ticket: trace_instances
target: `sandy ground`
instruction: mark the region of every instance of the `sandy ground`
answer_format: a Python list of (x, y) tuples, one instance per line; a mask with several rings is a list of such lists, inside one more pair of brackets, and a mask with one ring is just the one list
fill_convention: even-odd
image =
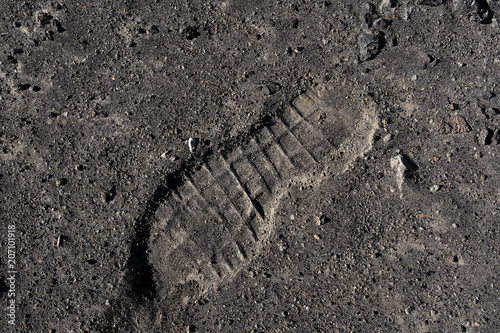
[(97, 1), (82, 2), (0, 1), (0, 205), (1, 218), (0, 289), (0, 331), (4, 332), (499, 332), (499, 234), (500, 96), (499, 0), (271, 1)]

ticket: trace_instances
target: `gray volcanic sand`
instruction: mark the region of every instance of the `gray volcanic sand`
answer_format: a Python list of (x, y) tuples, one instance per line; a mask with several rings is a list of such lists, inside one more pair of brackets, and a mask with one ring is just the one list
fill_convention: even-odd
[[(0, 263), (1, 332), (500, 332), (498, 269), (499, 247), (500, 81), (499, 0), (270, 1), (98, 1), (86, 2), (2, 1), (0, 5), (0, 207), (2, 228)], [(11, 296), (7, 229), (15, 224), (15, 297)], [(8, 323), (8, 303), (15, 299), (15, 324)], [(198, 139), (194, 152), (188, 149), (188, 138)]]

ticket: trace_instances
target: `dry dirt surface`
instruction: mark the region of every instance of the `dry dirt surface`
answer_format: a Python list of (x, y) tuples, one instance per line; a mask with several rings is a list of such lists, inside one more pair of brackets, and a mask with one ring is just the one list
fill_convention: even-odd
[(500, 186), (500, 0), (251, 1), (233, 0), (218, 1), (114, 0), (83, 1), (0, 1), (0, 332), (500, 332), (499, 254)]

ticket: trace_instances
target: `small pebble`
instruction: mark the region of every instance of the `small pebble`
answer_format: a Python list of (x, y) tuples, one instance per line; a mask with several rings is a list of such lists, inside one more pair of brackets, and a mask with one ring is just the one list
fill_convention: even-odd
[(314, 220), (317, 225), (319, 226), (323, 224), (324, 224), (324, 217), (322, 216), (314, 216)]
[(195, 152), (198, 145), (198, 139), (194, 138), (189, 138), (188, 143), (189, 149), (191, 153)]
[(289, 246), (287, 242), (283, 240), (280, 240), (278, 244), (279, 250), (282, 252), (288, 249), (289, 247)]
[(392, 134), (388, 134), (386, 135), (382, 138), (383, 142), (387, 143), (388, 142), (392, 139)]
[(434, 193), (438, 191), (440, 187), (439, 185), (433, 185), (429, 188), (430, 192)]
[(492, 134), (491, 130), (487, 128), (483, 128), (480, 133), (478, 137), (478, 140), (479, 144), (483, 145), (487, 145), (491, 143), (490, 135), (491, 137), (492, 135)]
[(314, 234), (314, 238), (317, 240), (321, 240), (321, 236), (317, 234)]
[(59, 187), (59, 186), (66, 185), (68, 181), (67, 179), (63, 178), (58, 178), (57, 180), (56, 178), (55, 185)]

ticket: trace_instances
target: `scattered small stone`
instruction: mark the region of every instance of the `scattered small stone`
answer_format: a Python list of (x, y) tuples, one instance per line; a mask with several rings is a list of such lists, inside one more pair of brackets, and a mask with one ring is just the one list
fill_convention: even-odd
[(457, 227), (458, 229), (459, 225), (455, 223), (454, 224), (453, 222), (452, 227), (456, 229)]
[(107, 196), (106, 192), (101, 192), (99, 195), (99, 200), (102, 204), (106, 204), (107, 202)]
[(438, 191), (440, 188), (440, 186), (438, 185), (433, 185), (429, 188), (430, 192), (434, 193)]
[(380, 7), (383, 8), (396, 8), (398, 5), (398, 1), (396, 0), (382, 0)]
[(62, 245), (63, 239), (61, 235), (59, 235), (57, 239), (57, 243), (56, 244), (57, 248), (61, 247)]
[(68, 182), (69, 181), (65, 178), (58, 178), (57, 180), (56, 178), (55, 185), (59, 187), (60, 186), (66, 185)]
[(457, 115), (446, 115), (438, 121), (436, 126), (438, 130), (439, 130), (441, 134), (455, 134), (468, 132), (471, 130), (468, 124), (463, 116)]
[(391, 168), (396, 169), (396, 170), (401, 172), (402, 177), (406, 178), (410, 178), (412, 177), (414, 172), (417, 168), (413, 162), (409, 160), (409, 158), (400, 154), (390, 159), (390, 162)]
[(376, 20), (380, 18), (380, 16), (377, 12), (375, 5), (374, 5), (370, 3), (365, 3), (363, 6), (363, 10), (361, 16), (362, 27), (363, 29), (367, 29), (372, 28), (373, 24)]
[(411, 178), (416, 170), (417, 170), (417, 166), (411, 161), (406, 157), (400, 154), (396, 156), (391, 158), (390, 163), (391, 168), (396, 171), (396, 182), (401, 193), (402, 190), (402, 186), (404, 179)]
[(486, 116), (488, 119), (493, 118), (498, 115), (498, 109), (493, 108), (491, 107), (487, 107), (489, 108), (485, 108), (483, 112)]
[(360, 61), (366, 61), (372, 59), (380, 52), (382, 43), (382, 39), (379, 34), (375, 33), (376, 34), (364, 32), (360, 34), (358, 39), (358, 43), (360, 50)]
[(478, 137), (478, 140), (479, 144), (483, 145), (487, 145), (491, 144), (492, 140), (493, 133), (490, 129), (485, 127), (485, 128), (482, 129)]
[(314, 234), (314, 238), (317, 240), (321, 240), (321, 236), (317, 234)]
[(320, 226), (325, 224), (328, 223), (329, 220), (325, 215), (321, 214), (318, 216), (314, 216), (314, 218), (313, 218), (317, 225)]
[(197, 330), (197, 329), (195, 325), (188, 325), (186, 328), (186, 332), (189, 333), (198, 331)]
[(253, 40), (251, 41), (256, 41), (261, 39), (262, 37), (261, 35), (257, 34), (249, 33), (251, 34), (247, 34), (248, 39)]
[(170, 161), (173, 162), (177, 160), (179, 158), (175, 155), (173, 155), (170, 157)]
[(491, 139), (492, 143), (497, 145), (500, 144), (500, 130), (498, 127), (493, 133), (492, 137)]
[(29, 84), (18, 84), (17, 87), (19, 91), (23, 91), (28, 89), (32, 86)]
[(280, 90), (281, 86), (278, 83), (272, 82), (263, 87), (262, 89), (262, 93), (265, 95), (272, 95)]
[(450, 263), (454, 263), (458, 262), (458, 257), (455, 255), (454, 255), (450, 257), (449, 260)]
[(152, 25), (148, 30), (147, 32), (152, 35), (159, 33), (159, 29), (156, 25)]
[(458, 109), (458, 105), (454, 103), (451, 103), (450, 106), (450, 110), (451, 110), (453, 111)]
[(192, 26), (188, 26), (182, 30), (182, 33), (187, 40), (192, 40), (200, 36), (200, 34), (198, 30), (198, 27)]
[(289, 247), (288, 243), (284, 240), (282, 239), (280, 239), (278, 243), (278, 247), (281, 252), (286, 251)]
[(482, 1), (477, 0), (473, 1), (453, 1), (455, 11), (457, 12), (465, 18), (469, 19), (482, 24), (491, 23), (492, 19), (493, 13), (490, 9), (487, 1), (481, 0)]
[(439, 5), (443, 4), (443, 0), (417, 0), (417, 4), (419, 5), (432, 6), (439, 6)]
[(53, 17), (50, 14), (42, 12), (43, 13), (39, 13), (37, 17), (38, 21), (41, 26), (45, 26), (49, 24), (51, 21)]
[(188, 142), (188, 146), (191, 153), (195, 152), (198, 145), (198, 142), (199, 140), (195, 138), (189, 138)]
[(477, 101), (480, 108), (486, 108), (491, 107), (491, 99), (495, 97), (495, 94), (492, 92), (488, 92), (480, 97)]
[(386, 20), (382, 18), (377, 18), (373, 23), (372, 28), (376, 30), (381, 30), (386, 28), (390, 25), (390, 21)]

